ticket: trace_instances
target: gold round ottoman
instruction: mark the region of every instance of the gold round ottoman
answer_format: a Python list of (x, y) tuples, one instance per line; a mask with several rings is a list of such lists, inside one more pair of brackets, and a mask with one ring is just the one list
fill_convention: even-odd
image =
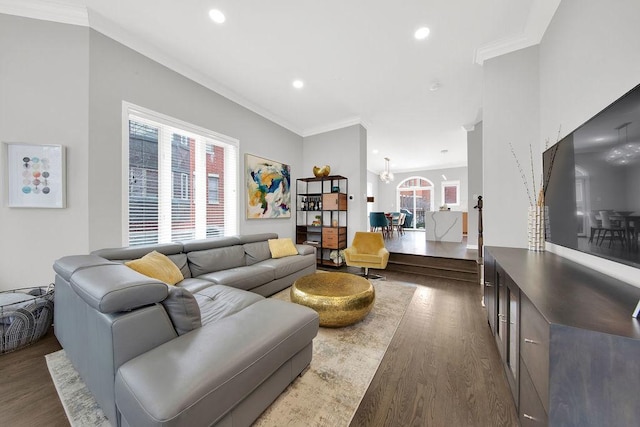
[(292, 285), (290, 293), (291, 301), (314, 309), (319, 315), (320, 326), (329, 327), (341, 327), (356, 323), (367, 315), (373, 306), (375, 298), (375, 292), (373, 287), (367, 279), (356, 275), (336, 272), (310, 274), (300, 278)]

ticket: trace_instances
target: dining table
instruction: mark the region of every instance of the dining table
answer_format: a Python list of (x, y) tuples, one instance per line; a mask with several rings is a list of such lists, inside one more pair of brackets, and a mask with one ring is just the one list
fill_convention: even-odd
[(640, 224), (640, 212), (623, 212), (614, 212), (608, 216), (612, 221), (619, 221), (621, 226), (624, 230), (624, 234), (625, 242), (630, 250), (638, 250), (638, 227)]

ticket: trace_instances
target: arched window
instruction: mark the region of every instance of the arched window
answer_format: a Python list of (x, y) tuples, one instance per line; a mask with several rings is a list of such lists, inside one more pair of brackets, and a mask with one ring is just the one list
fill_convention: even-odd
[(397, 187), (397, 204), (399, 210), (407, 213), (408, 222), (405, 221), (405, 228), (410, 229), (425, 229), (425, 212), (433, 210), (433, 183), (429, 180), (423, 177), (416, 176), (410, 177), (400, 182)]

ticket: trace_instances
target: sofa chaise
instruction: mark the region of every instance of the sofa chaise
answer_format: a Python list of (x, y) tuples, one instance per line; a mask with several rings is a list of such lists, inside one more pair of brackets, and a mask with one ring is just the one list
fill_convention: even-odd
[[(311, 362), (312, 342), (318, 331), (318, 315), (310, 308), (266, 297), (290, 286), (298, 277), (315, 272), (316, 260), (315, 247), (295, 245), (297, 254), (280, 258), (272, 258), (268, 240), (277, 238), (276, 234), (266, 233), (148, 246), (98, 250), (90, 254), (63, 257), (53, 264), (56, 275), (54, 331), (68, 357), (113, 425), (122, 426), (249, 426)], [(142, 274), (123, 264), (153, 253), (169, 258), (184, 278), (172, 286)]]

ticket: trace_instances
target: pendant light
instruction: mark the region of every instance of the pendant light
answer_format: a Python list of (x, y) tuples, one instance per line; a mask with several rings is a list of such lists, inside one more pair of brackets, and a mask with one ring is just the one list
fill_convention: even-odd
[(384, 158), (385, 162), (385, 169), (384, 171), (380, 173), (380, 180), (385, 183), (387, 184), (394, 180), (394, 175), (389, 170), (389, 163), (390, 159), (387, 157)]

